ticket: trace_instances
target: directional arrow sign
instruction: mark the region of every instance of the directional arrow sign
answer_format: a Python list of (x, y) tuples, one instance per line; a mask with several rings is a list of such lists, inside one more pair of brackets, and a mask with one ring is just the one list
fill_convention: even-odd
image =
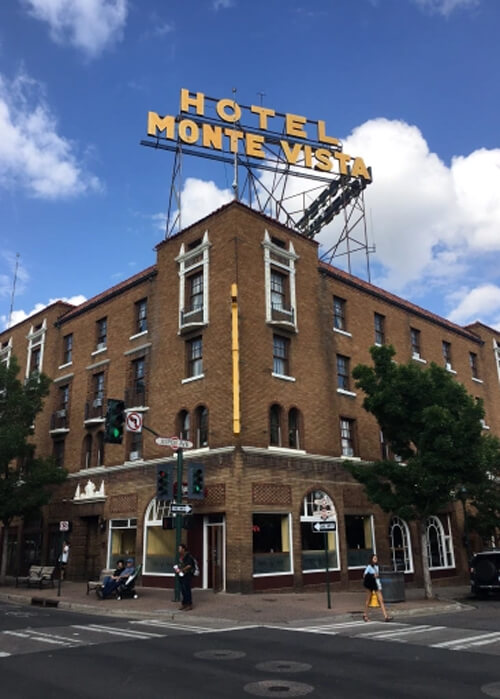
[(171, 513), (191, 514), (193, 509), (191, 505), (187, 504), (172, 504), (170, 507)]
[(175, 450), (182, 448), (182, 449), (186, 448), (187, 449), (193, 447), (193, 443), (187, 440), (183, 440), (177, 437), (157, 437), (155, 440), (156, 444), (163, 446), (168, 446)]
[(336, 531), (336, 521), (317, 521), (312, 524), (312, 528), (313, 532)]

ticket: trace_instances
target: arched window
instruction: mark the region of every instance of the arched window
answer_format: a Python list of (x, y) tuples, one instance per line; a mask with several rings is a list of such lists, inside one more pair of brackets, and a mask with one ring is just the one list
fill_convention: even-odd
[(278, 404), (273, 404), (270, 409), (269, 417), (270, 427), (269, 425), (270, 433), (270, 446), (281, 446), (281, 408)]
[(97, 446), (96, 462), (96, 466), (100, 466), (104, 465), (104, 431), (99, 431), (96, 436)]
[(395, 515), (389, 523), (389, 533), (390, 547), (393, 570), (403, 572), (413, 572), (413, 565), (411, 547), (411, 542), (409, 528), (406, 522)]
[(173, 566), (175, 562), (176, 554), (176, 546), (175, 529), (163, 529), (163, 519), (168, 516), (170, 503), (163, 501), (159, 501), (155, 498), (150, 503), (145, 513), (144, 528), (145, 553), (144, 560), (144, 573), (148, 574), (163, 575), (174, 575)]
[(300, 434), (300, 414), (297, 408), (291, 408), (288, 414), (288, 447), (294, 449), (301, 449)]
[(82, 463), (83, 468), (91, 468), (92, 446), (92, 436), (88, 433), (83, 440)]
[(188, 410), (181, 410), (178, 415), (178, 433), (180, 438), (184, 440), (190, 440), (190, 416)]
[[(304, 499), (300, 518), (301, 526), (302, 556), (302, 572), (325, 571), (325, 547), (324, 536), (312, 528), (315, 522), (337, 522), (337, 513), (332, 499), (324, 491), (316, 490), (308, 493)], [(335, 529), (326, 531), (328, 550), (328, 568), (339, 570), (338, 543), (338, 525)]]
[(446, 529), (441, 519), (435, 516), (431, 516), (427, 519), (426, 526), (427, 550), (429, 569), (454, 568), (454, 561), (452, 541), (449, 517), (447, 516), (445, 521)]
[(208, 447), (208, 409), (204, 406), (200, 406), (196, 409), (195, 416), (196, 423), (195, 446), (197, 448)]

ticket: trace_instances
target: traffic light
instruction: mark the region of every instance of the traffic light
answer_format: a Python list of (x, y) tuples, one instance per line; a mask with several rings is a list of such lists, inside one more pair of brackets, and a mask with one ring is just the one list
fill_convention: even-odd
[(113, 399), (108, 399), (107, 409), (105, 423), (104, 441), (107, 443), (120, 444), (122, 443), (123, 433), (123, 429), (125, 418), (124, 412), (125, 404), (123, 400)]
[(204, 465), (192, 463), (188, 465), (188, 498), (195, 499), (203, 499), (205, 487), (204, 482)]
[(156, 499), (160, 501), (173, 500), (173, 464), (161, 464), (157, 465), (156, 476)]

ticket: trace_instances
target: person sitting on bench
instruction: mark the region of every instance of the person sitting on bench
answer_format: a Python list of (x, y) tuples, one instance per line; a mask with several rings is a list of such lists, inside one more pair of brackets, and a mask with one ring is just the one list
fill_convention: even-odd
[(128, 558), (125, 566), (120, 572), (117, 567), (113, 576), (109, 576), (105, 580), (101, 589), (97, 589), (97, 595), (102, 599), (104, 599), (111, 596), (121, 583), (125, 582), (135, 572), (134, 559)]

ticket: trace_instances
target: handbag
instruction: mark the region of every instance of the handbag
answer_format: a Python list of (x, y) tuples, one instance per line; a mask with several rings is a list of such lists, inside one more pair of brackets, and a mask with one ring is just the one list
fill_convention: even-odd
[(363, 586), (367, 589), (372, 591), (377, 589), (377, 585), (376, 583), (375, 576), (371, 573), (367, 573), (364, 575), (363, 582)]

